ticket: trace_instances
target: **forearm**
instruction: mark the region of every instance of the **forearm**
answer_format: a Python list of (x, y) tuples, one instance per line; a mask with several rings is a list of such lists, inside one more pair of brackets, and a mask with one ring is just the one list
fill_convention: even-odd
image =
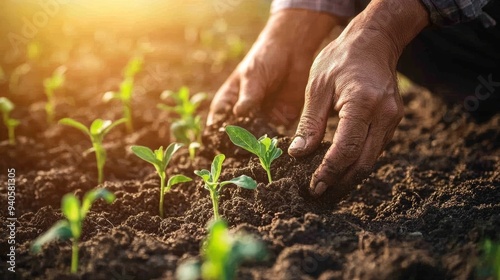
[(408, 0), (403, 3), (399, 0), (373, 0), (366, 8), (366, 9), (351, 21), (342, 34), (340, 40), (355, 40), (355, 46), (376, 52), (378, 52), (379, 57), (390, 58), (390, 64), (395, 66), (399, 57), (406, 46), (425, 27), (429, 24), (429, 14), (423, 5), (420, 0)]
[[(324, 38), (329, 34), (333, 27), (340, 23), (341, 19), (329, 14), (325, 13), (301, 9), (285, 9), (272, 14), (266, 26), (260, 35), (256, 45), (262, 45), (271, 44), (276, 40), (280, 40), (279, 44), (286, 48), (292, 48), (307, 55), (314, 55)], [(298, 49), (296, 46), (300, 46)]]

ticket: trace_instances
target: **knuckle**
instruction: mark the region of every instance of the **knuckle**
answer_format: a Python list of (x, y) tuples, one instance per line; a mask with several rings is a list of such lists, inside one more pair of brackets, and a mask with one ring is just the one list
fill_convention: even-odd
[(339, 143), (337, 147), (337, 151), (341, 159), (357, 159), (361, 153), (363, 146), (362, 144), (364, 140), (358, 137), (354, 137), (349, 139), (349, 142), (341, 143)]
[(322, 128), (323, 124), (325, 120), (322, 117), (318, 116), (309, 110), (306, 110), (301, 116), (297, 131), (304, 136), (313, 136), (319, 133)]

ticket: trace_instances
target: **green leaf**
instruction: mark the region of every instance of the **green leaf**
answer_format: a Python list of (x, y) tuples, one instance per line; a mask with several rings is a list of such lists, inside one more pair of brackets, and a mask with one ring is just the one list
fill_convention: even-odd
[(143, 59), (142, 56), (133, 56), (128, 62), (125, 68), (124, 72), (124, 76), (127, 77), (132, 77), (136, 75), (137, 73), (141, 71), (143, 63)]
[(184, 145), (182, 144), (177, 143), (173, 142), (175, 143), (171, 143), (167, 148), (164, 153), (164, 157), (163, 161), (166, 167), (174, 154)]
[(245, 175), (241, 175), (241, 176), (234, 178), (228, 181), (224, 181), (220, 183), (221, 188), (222, 187), (228, 184), (234, 184), (240, 187), (247, 189), (255, 189), (257, 186), (257, 182), (250, 177)]
[(204, 250), (204, 257), (205, 261), (202, 266), (202, 275), (203, 279), (229, 279), (224, 277), (225, 271), (225, 266), (230, 260), (230, 256), (233, 240), (232, 236), (229, 233), (226, 222), (222, 220), (215, 220), (209, 227), (209, 232)]
[(225, 159), (225, 155), (224, 154), (220, 154), (215, 156), (211, 165), (211, 176), (212, 182), (216, 183), (218, 180), (222, 170), (222, 165)]
[(209, 183), (211, 175), (209, 171), (205, 169), (201, 169), (203, 170), (195, 170), (194, 173), (198, 176), (202, 178), (205, 183)]
[(84, 217), (81, 217), (80, 212), (80, 202), (76, 196), (72, 194), (67, 194), (63, 196), (61, 208), (63, 213), (70, 223), (77, 222), (75, 221), (79, 221)]
[(127, 120), (126, 118), (122, 118), (114, 122), (110, 123), (109, 124), (107, 120), (103, 127), (102, 134), (100, 135), (105, 136), (108, 132), (109, 134), (110, 130), (117, 126), (126, 122)]
[(115, 199), (115, 195), (111, 192), (103, 188), (98, 189), (92, 190), (86, 193), (83, 199), (82, 207), (81, 210), (81, 214), (82, 220), (84, 219), (87, 213), (90, 209), (92, 205), (96, 200), (100, 198), (104, 199), (108, 204), (112, 203)]
[(235, 145), (240, 147), (254, 154), (258, 155), (260, 151), (260, 145), (256, 138), (250, 132), (243, 128), (238, 126), (228, 125), (225, 129), (230, 139)]
[(70, 126), (80, 130), (81, 131), (88, 135), (90, 135), (90, 132), (87, 127), (86, 127), (81, 123), (77, 121), (70, 118), (64, 118), (58, 121), (59, 124)]
[(34, 253), (38, 253), (43, 245), (46, 243), (56, 239), (64, 240), (73, 237), (69, 225), (68, 221), (62, 220), (56, 223), (48, 230), (36, 239), (31, 246), (31, 251)]
[(15, 127), (19, 125), (20, 123), (20, 121), (16, 119), (8, 119), (7, 122), (7, 126), (11, 127)]
[(144, 146), (132, 146), (131, 149), (134, 154), (140, 158), (154, 165), (158, 165), (159, 163), (155, 156), (154, 152), (149, 148)]
[(133, 78), (129, 77), (127, 77), (121, 82), (120, 87), (120, 93), (119, 95), (121, 100), (125, 101), (129, 101), (131, 98), (133, 91), (134, 82)]
[(177, 184), (187, 182), (192, 181), (192, 179), (184, 175), (178, 174), (179, 175), (175, 175), (171, 177), (170, 177), (167, 183), (167, 190), (171, 188), (173, 186)]
[(105, 126), (108, 126), (112, 123), (110, 122), (112, 121), (108, 120), (97, 119), (93, 121), (90, 127), (90, 133), (93, 135), (100, 135), (104, 129)]
[(14, 105), (8, 98), (4, 97), (0, 97), (0, 111), (7, 113), (11, 112), (15, 107)]

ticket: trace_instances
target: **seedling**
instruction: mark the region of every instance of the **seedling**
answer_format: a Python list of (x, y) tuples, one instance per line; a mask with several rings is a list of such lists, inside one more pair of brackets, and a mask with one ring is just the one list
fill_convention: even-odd
[(165, 91), (160, 95), (163, 100), (170, 99), (174, 101), (175, 105), (171, 106), (164, 104), (158, 104), (158, 108), (169, 112), (173, 112), (179, 116), (178, 118), (172, 121), (170, 129), (173, 136), (176, 140), (188, 146), (190, 158), (193, 160), (197, 150), (201, 145), (201, 134), (202, 130), (201, 117), (195, 114), (201, 102), (206, 98), (206, 93), (198, 93), (190, 97), (190, 93), (188, 88), (184, 86), (180, 88), (178, 92), (169, 91)]
[(222, 170), (222, 165), (225, 159), (225, 154), (220, 154), (215, 156), (211, 165), (211, 172), (205, 169), (201, 170), (195, 170), (195, 174), (202, 178), (204, 182), (204, 187), (210, 192), (210, 196), (213, 204), (214, 218), (215, 220), (219, 220), (220, 217), (218, 208), (220, 191), (225, 185), (230, 184), (234, 184), (240, 187), (247, 189), (255, 189), (257, 185), (256, 181), (249, 177), (245, 175), (240, 176), (227, 181), (219, 182), (219, 178)]
[(103, 101), (107, 102), (114, 99), (120, 100), (123, 106), (123, 116), (126, 120), (126, 126), (128, 131), (133, 132), (132, 109), (131, 104), (134, 85), (134, 78), (137, 73), (142, 69), (143, 62), (143, 58), (140, 56), (135, 56), (131, 59), (130, 59), (123, 72), (124, 78), (120, 85), (120, 90), (117, 92), (112, 91), (106, 92), (103, 96)]
[(482, 256), (479, 261), (478, 266), (476, 270), (478, 279), (500, 279), (500, 243), (488, 239), (482, 242)]
[(15, 145), (15, 127), (19, 125), (20, 121), (16, 119), (10, 118), (10, 113), (15, 107), (13, 103), (8, 99), (4, 97), (0, 97), (0, 110), (2, 113), (3, 122), (6, 127), (7, 127), (8, 132), (9, 144), (14, 145)]
[(83, 222), (90, 208), (95, 201), (100, 198), (104, 199), (108, 203), (112, 203), (115, 199), (115, 195), (112, 193), (104, 189), (96, 189), (86, 193), (81, 204), (79, 199), (74, 194), (67, 194), (63, 197), (61, 207), (62, 213), (67, 218), (56, 223), (47, 231), (35, 240), (31, 247), (31, 251), (35, 253), (40, 252), (42, 245), (53, 240), (58, 239), (64, 240), (68, 239), (72, 239), (72, 248), (71, 273), (76, 273), (78, 269), (78, 250), (79, 252), (78, 242), (81, 235)]
[(54, 96), (55, 91), (62, 87), (65, 81), (65, 74), (66, 70), (67, 70), (65, 66), (59, 66), (53, 73), (52, 77), (47, 78), (43, 81), (44, 89), (45, 93), (47, 97), (47, 102), (45, 106), (45, 109), (47, 117), (47, 121), (50, 125), (54, 122), (55, 104), (55, 94)]
[(152, 164), (155, 168), (160, 178), (160, 198), (159, 209), (160, 217), (164, 217), (163, 205), (164, 203), (164, 196), (165, 192), (169, 192), (172, 186), (177, 184), (191, 181), (192, 179), (183, 175), (178, 174), (171, 176), (165, 187), (166, 176), (166, 172), (165, 170), (174, 153), (180, 148), (182, 147), (182, 144), (172, 143), (165, 150), (161, 147), (153, 152), (150, 148), (143, 146), (132, 146), (131, 149), (134, 154), (140, 158)]
[(90, 152), (95, 152), (96, 156), (97, 167), (98, 175), (98, 182), (99, 184), (103, 183), (103, 169), (105, 164), (106, 158), (106, 152), (104, 148), (102, 143), (105, 136), (112, 129), (116, 126), (125, 122), (126, 120), (123, 118), (118, 120), (114, 122), (107, 120), (97, 119), (93, 121), (89, 128), (77, 121), (70, 118), (64, 118), (59, 121), (60, 124), (67, 125), (78, 129), (83, 132), (90, 137), (92, 144), (92, 148), (87, 151)]
[(243, 128), (238, 126), (228, 125), (225, 129), (231, 140), (235, 145), (240, 147), (254, 154), (259, 158), (261, 165), (267, 173), (268, 179), (270, 184), (272, 181), (271, 173), (270, 171), (271, 163), (276, 159), (282, 154), (282, 150), (277, 147), (277, 138), (270, 138), (266, 135), (262, 136), (258, 139), (248, 131)]
[(245, 261), (258, 260), (263, 260), (267, 254), (263, 243), (259, 241), (247, 234), (231, 234), (228, 229), (226, 222), (222, 220), (215, 220), (209, 228), (209, 234), (202, 247), (202, 254), (203, 262), (189, 262), (181, 264), (176, 273), (177, 279), (184, 280), (194, 280), (200, 278), (210, 280), (228, 280), (235, 279), (238, 267)]

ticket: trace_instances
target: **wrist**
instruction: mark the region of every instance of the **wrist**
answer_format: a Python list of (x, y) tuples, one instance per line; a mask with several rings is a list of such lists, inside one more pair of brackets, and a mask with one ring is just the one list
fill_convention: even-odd
[(334, 16), (330, 14), (302, 9), (286, 9), (271, 15), (266, 26), (260, 36), (263, 37), (263, 41), (274, 40), (279, 40), (281, 44), (291, 48), (299, 54), (305, 54), (313, 56), (324, 39), (331, 32), (332, 28), (341, 23), (342, 19)]
[(396, 64), (403, 50), (429, 23), (429, 15), (422, 3), (418, 0), (408, 0), (403, 3), (399, 0), (373, 0), (364, 11), (351, 21), (342, 35), (359, 34), (356, 36), (359, 45), (368, 45), (369, 48), (373, 48), (389, 56), (392, 64)]

